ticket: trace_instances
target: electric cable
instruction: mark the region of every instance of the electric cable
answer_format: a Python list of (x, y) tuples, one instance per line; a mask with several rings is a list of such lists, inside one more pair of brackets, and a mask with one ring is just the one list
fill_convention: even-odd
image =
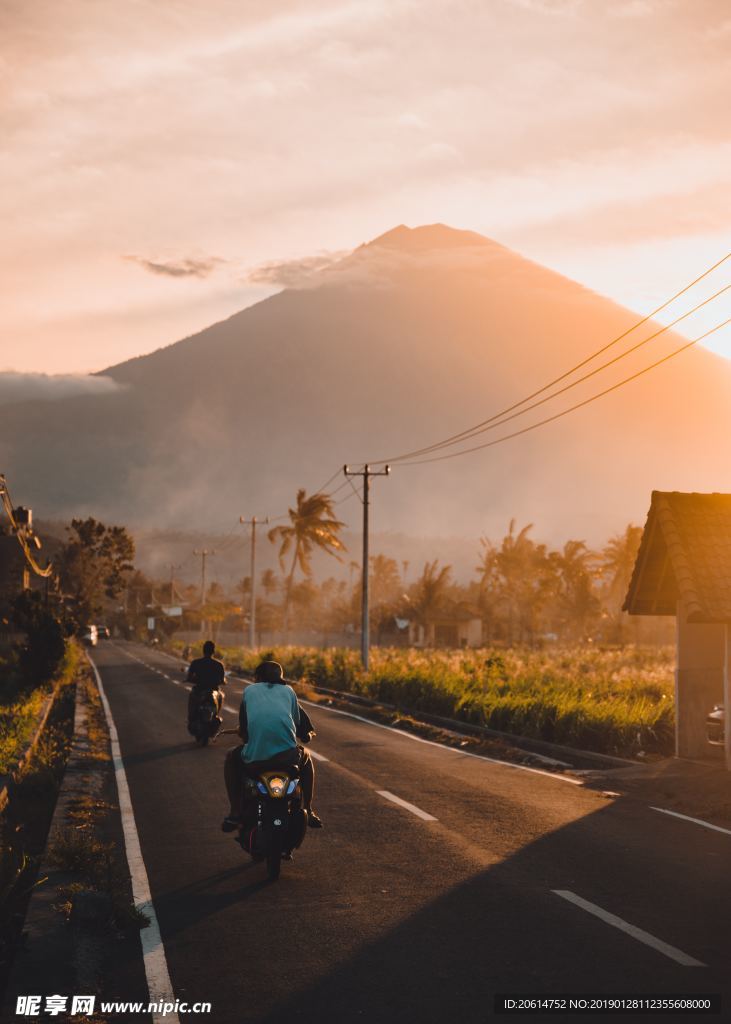
[[(731, 253), (728, 253), (675, 294), (613, 339), (557, 377), (525, 397), (475, 425), (431, 445), (389, 458), (370, 460), (370, 464), (377, 465), (402, 461), (420, 456), (465, 440), (488, 425), (507, 416), (573, 374), (626, 337), (647, 322), (713, 272), (731, 257)], [(656, 336), (669, 329), (673, 323), (657, 332)], [(698, 308), (711, 300), (699, 304)], [(634, 350), (630, 349), (625, 355)]]
[(731, 317), (641, 370), (629, 376), (600, 392), (560, 412), (512, 433), (482, 444), (458, 451), (439, 456), (407, 462), (402, 462), (401, 466), (408, 466), (419, 465), (446, 460), (494, 446), (503, 442), (522, 435), (563, 417), (576, 410), (583, 407), (616, 390), (628, 383), (640, 377), (692, 347), (712, 334), (724, 328), (731, 322)]

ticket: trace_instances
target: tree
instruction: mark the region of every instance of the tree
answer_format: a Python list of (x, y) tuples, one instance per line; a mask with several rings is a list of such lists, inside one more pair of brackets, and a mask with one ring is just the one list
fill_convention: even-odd
[(67, 531), (71, 536), (60, 552), (59, 565), (62, 590), (71, 600), (74, 618), (77, 625), (92, 621), (103, 608), (104, 599), (113, 600), (122, 592), (128, 574), (133, 571), (134, 541), (125, 528), (118, 526), (108, 526), (90, 517), (84, 520), (74, 519)]
[(452, 568), (449, 564), (440, 568), (438, 559), (433, 561), (425, 563), (421, 576), (412, 587), (409, 597), (410, 610), (416, 622), (425, 627), (428, 616), (436, 612), (446, 597), (451, 583), (451, 574)]
[(14, 602), (12, 615), (14, 624), (25, 633), (25, 643), (20, 647), (19, 658), (19, 666), (25, 681), (31, 684), (49, 681), (55, 675), (63, 660), (65, 649), (65, 631), (63, 625), (48, 607), (39, 592), (27, 590), (20, 593)]
[(622, 642), (627, 617), (621, 610), (627, 593), (642, 536), (642, 528), (629, 524), (623, 533), (614, 535), (607, 543), (600, 553), (600, 567), (605, 580), (604, 601), (613, 627), (614, 639), (618, 642)]
[(319, 493), (307, 496), (305, 489), (298, 489), (295, 508), (288, 509), (290, 524), (277, 526), (268, 532), (270, 542), (280, 544), (279, 555), (280, 564), (284, 570), (284, 561), (289, 552), (294, 551), (286, 585), (284, 603), (283, 630), (287, 632), (292, 588), (295, 571), (298, 566), (305, 576), (311, 576), (311, 556), (314, 549), (322, 550), (339, 559), (337, 551), (345, 551), (345, 546), (338, 535), (345, 524), (334, 517), (333, 502), (330, 495)]
[(600, 610), (600, 604), (594, 586), (596, 556), (587, 547), (584, 541), (570, 540), (565, 543), (561, 552), (551, 552), (550, 561), (555, 570), (556, 595), (558, 608), (564, 630), (572, 639), (581, 640), (585, 639)]
[(545, 545), (535, 543), (529, 536), (533, 524), (528, 524), (516, 533), (516, 521), (511, 519), (508, 532), (498, 547), (486, 538), (481, 538), (482, 554), (477, 570), (480, 575), (481, 599), (482, 608), (491, 625), (497, 622), (509, 642), (533, 641), (541, 612), (550, 594), (551, 572)]
[(265, 569), (260, 578), (262, 588), (266, 597), (269, 598), (277, 589), (279, 585), (279, 581), (276, 575), (272, 569)]
[(380, 642), (382, 633), (385, 627), (395, 616), (398, 602), (402, 592), (402, 584), (396, 560), (381, 554), (370, 557), (370, 572), (371, 622), (375, 632), (376, 642)]

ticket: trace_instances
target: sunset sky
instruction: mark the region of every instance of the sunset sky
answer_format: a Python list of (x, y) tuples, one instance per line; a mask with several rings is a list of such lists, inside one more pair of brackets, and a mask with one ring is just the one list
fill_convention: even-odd
[[(285, 0), (126, 0), (0, 0), (0, 113), (4, 155), (0, 167), (0, 214), (3, 225), (0, 371), (89, 372), (175, 341), (262, 298), (312, 267), (401, 223), (415, 225), (439, 221), (480, 232), (644, 314), (731, 249), (731, 5), (725, 0)], [(729, 302), (686, 328), (689, 335), (730, 315)], [(715, 342), (731, 358), (731, 331)]]

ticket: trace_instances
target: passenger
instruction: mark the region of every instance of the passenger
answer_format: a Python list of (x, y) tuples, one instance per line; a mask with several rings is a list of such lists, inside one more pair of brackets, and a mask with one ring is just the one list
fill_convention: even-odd
[(296, 740), (307, 744), (315, 734), (309, 716), (299, 704), (294, 690), (284, 681), (282, 665), (272, 661), (264, 661), (255, 670), (255, 685), (248, 686), (244, 692), (239, 713), (239, 734), (245, 743), (229, 751), (224, 764), (224, 777), (231, 810), (222, 823), (223, 832), (234, 831), (241, 823), (240, 811), (244, 774), (255, 774), (270, 767), (299, 766), (304, 810), (308, 811), (308, 825), (314, 828), (323, 828), (323, 822), (312, 809), (314, 789), (314, 767), (311, 756)]

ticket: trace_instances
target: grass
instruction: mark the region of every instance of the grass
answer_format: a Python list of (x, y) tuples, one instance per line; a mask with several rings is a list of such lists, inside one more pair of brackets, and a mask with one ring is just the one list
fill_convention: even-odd
[(8, 773), (14, 769), (32, 738), (38, 722), (45, 699), (56, 684), (67, 685), (75, 679), (81, 654), (77, 644), (69, 643), (63, 661), (55, 678), (31, 689), (23, 686), (13, 666), (6, 662), (0, 663), (0, 774)]
[(225, 650), (226, 661), (250, 671), (265, 656), (281, 662), (288, 677), (339, 690), (360, 694), (410, 711), (430, 713), (512, 733), (604, 753), (633, 757), (639, 754), (670, 755), (673, 749), (674, 723), (673, 677), (674, 649), (628, 646), (621, 648), (584, 647), (540, 650), (526, 649), (431, 651), (374, 648), (369, 673), (362, 672), (358, 653), (352, 650), (291, 647), (255, 651)]

